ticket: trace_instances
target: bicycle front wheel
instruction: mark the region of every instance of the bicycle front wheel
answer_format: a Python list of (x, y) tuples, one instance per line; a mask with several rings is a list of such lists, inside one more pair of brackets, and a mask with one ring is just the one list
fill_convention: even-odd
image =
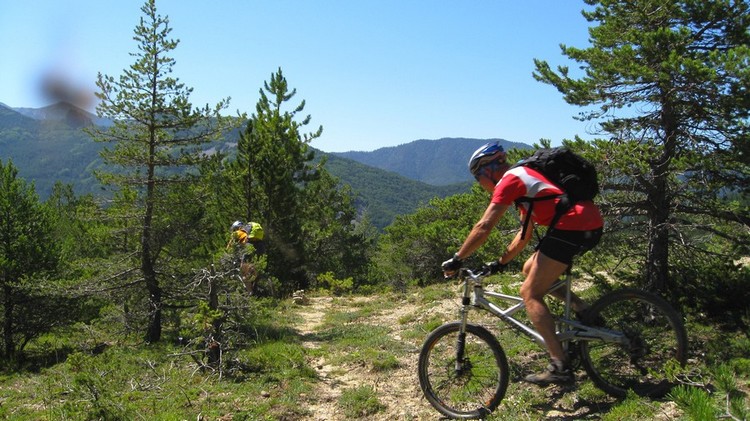
[(485, 328), (470, 324), (466, 326), (465, 338), (459, 343), (461, 322), (453, 322), (440, 326), (428, 335), (420, 352), (418, 370), (420, 384), (425, 396), (434, 408), (447, 417), (457, 419), (467, 419), (484, 418), (499, 405), (504, 396), (509, 380), (509, 368), (504, 351), (494, 336)]
[(593, 325), (624, 334), (627, 343), (615, 343), (596, 340), (581, 342), (582, 361), (586, 371), (597, 386), (607, 393), (616, 397), (625, 397), (629, 389), (641, 396), (660, 397), (667, 393), (672, 385), (664, 373), (664, 366), (671, 361), (684, 365), (687, 357), (687, 335), (680, 315), (662, 298), (644, 291), (632, 289), (623, 289), (606, 294), (593, 304), (585, 322), (598, 321)]

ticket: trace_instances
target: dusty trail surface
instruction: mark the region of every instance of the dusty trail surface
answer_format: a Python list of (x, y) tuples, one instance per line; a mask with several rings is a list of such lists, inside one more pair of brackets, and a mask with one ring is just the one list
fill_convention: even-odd
[[(412, 344), (408, 345), (409, 352), (398, 356), (398, 367), (384, 371), (375, 371), (364, 365), (341, 364), (336, 362), (336, 358), (315, 351), (326, 345), (318, 337), (324, 329), (325, 316), (335, 312), (342, 313), (358, 310), (367, 298), (346, 298), (312, 297), (306, 305), (299, 306), (298, 313), (300, 320), (295, 326), (303, 339), (303, 346), (310, 351), (310, 364), (317, 372), (320, 381), (315, 392), (304, 399), (310, 415), (307, 420), (348, 420), (352, 418), (340, 407), (339, 399), (343, 391), (363, 386), (371, 386), (377, 393), (378, 400), (386, 407), (376, 414), (360, 417), (360, 419), (385, 420), (439, 420), (438, 415), (422, 397), (416, 373), (419, 348)], [(400, 326), (399, 320), (417, 311), (417, 307), (403, 303), (400, 307), (380, 312), (366, 318), (365, 324), (396, 327)], [(400, 331), (396, 328), (390, 333), (394, 339), (401, 340)]]

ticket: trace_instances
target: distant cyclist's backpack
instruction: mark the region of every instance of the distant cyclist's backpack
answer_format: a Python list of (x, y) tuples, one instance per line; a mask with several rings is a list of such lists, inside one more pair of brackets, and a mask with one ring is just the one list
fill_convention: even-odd
[(588, 200), (592, 200), (599, 192), (599, 188), (596, 170), (594, 166), (583, 158), (565, 147), (558, 147), (546, 149), (538, 149), (534, 154), (514, 165), (513, 167), (524, 166), (531, 168), (541, 173), (563, 191), (563, 195), (549, 195), (532, 198), (524, 197), (516, 200), (516, 204), (524, 202), (529, 203), (529, 207), (521, 235), (525, 236), (534, 202), (560, 197), (560, 201), (556, 204), (555, 215), (550, 225), (550, 230), (554, 227), (561, 216), (571, 208), (576, 202)]
[(260, 223), (254, 222), (250, 222), (245, 225), (242, 229), (247, 233), (249, 241), (259, 241), (264, 239), (264, 231)]

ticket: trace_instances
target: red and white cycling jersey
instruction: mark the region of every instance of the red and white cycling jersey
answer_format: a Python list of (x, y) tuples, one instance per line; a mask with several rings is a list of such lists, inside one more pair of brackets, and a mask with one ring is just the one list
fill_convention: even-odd
[[(527, 167), (519, 166), (506, 171), (502, 178), (495, 187), (492, 199), (492, 203), (511, 205), (518, 199), (524, 197), (531, 198), (562, 194), (562, 190), (557, 187), (538, 171)], [(563, 230), (584, 231), (597, 229), (603, 227), (603, 220), (597, 206), (591, 201), (582, 201), (577, 203), (559, 219), (555, 228)], [(560, 198), (546, 200), (541, 200), (534, 203), (531, 217), (533, 222), (545, 226), (549, 226), (555, 214), (555, 207)], [(524, 218), (529, 206), (529, 203), (520, 203), (519, 210)]]

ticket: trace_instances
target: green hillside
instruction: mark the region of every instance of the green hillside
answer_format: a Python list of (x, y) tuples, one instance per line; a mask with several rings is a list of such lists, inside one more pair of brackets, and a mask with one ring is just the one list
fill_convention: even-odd
[(468, 159), (475, 150), (490, 141), (498, 141), (507, 151), (514, 148), (525, 149), (531, 148), (527, 144), (498, 139), (448, 138), (443, 138), (436, 140), (422, 139), (398, 146), (381, 148), (371, 152), (353, 151), (333, 154), (338, 156), (351, 159), (364, 164), (398, 174), (411, 179), (434, 185), (447, 185), (473, 181), (467, 169)]
[(56, 181), (72, 184), (77, 193), (89, 193), (98, 191), (99, 187), (91, 171), (103, 164), (97, 155), (102, 146), (93, 142), (83, 131), (79, 120), (74, 123), (68, 120), (35, 120), (0, 105), (0, 156), (3, 161), (11, 160), (18, 169), (20, 176), (35, 183), (37, 193), (42, 197), (47, 197)]
[[(34, 182), (37, 193), (43, 198), (48, 197), (56, 181), (73, 185), (77, 194), (100, 194), (102, 190), (92, 171), (103, 165), (98, 153), (104, 145), (92, 141), (81, 127), (93, 123), (85, 118), (93, 117), (68, 104), (60, 104), (40, 110), (24, 109), (22, 113), (0, 104), (0, 159), (6, 161), (10, 159), (19, 170), (19, 175), (25, 179)], [(448, 185), (430, 185), (390, 172), (320, 151), (315, 151), (318, 156), (329, 155), (327, 169), (343, 183), (350, 185), (357, 195), (357, 202), (361, 211), (367, 214), (373, 224), (381, 229), (390, 224), (396, 215), (410, 213), (420, 205), (435, 197), (443, 197), (468, 190), (471, 182), (466, 180)], [(232, 133), (218, 145), (211, 145), (210, 148), (231, 149), (236, 141), (236, 133)], [(392, 149), (395, 160), (401, 149)], [(391, 159), (381, 153), (381, 159)], [(423, 161), (420, 166), (428, 166)]]
[(36, 126), (36, 122), (32, 119), (21, 114), (0, 103), (0, 127), (14, 128), (18, 130), (31, 130)]
[(458, 193), (467, 192), (471, 186), (471, 180), (444, 186), (438, 186), (430, 185), (348, 159), (329, 154), (326, 167), (330, 173), (337, 177), (343, 182), (350, 185), (357, 194), (359, 207), (366, 211), (372, 223), (379, 228), (387, 226), (397, 215), (411, 213), (421, 204), (426, 203), (434, 197), (445, 197)]

